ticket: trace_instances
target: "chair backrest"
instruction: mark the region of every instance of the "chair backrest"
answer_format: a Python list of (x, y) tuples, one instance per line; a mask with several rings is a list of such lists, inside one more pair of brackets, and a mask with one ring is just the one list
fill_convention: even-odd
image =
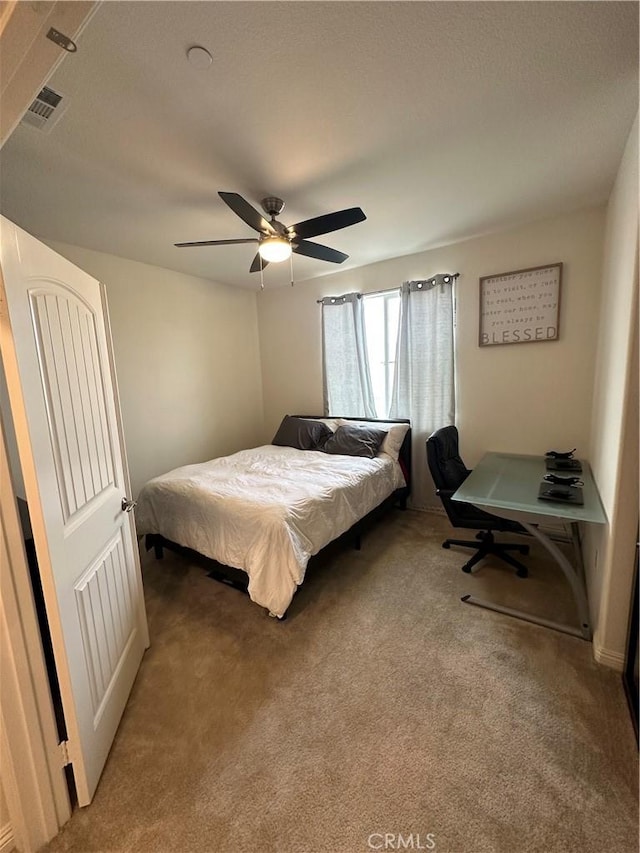
[(451, 425), (435, 431), (427, 440), (426, 448), (429, 469), (437, 489), (454, 492), (470, 474), (459, 454), (459, 446), (458, 431), (455, 426)]
[(513, 532), (525, 532), (521, 529), (515, 530), (519, 525), (482, 510), (472, 504), (450, 499), (453, 494), (470, 474), (471, 470), (466, 468), (459, 454), (457, 428), (452, 425), (436, 430), (427, 440), (426, 445), (428, 466), (444, 508), (453, 526), (479, 530), (509, 530)]
[(426, 446), (428, 466), (439, 496), (449, 519), (453, 525), (465, 527), (474, 526), (471, 517), (478, 514), (478, 510), (472, 505), (451, 500), (451, 496), (463, 482), (471, 472), (466, 467), (459, 454), (458, 430), (455, 426), (451, 425), (437, 430), (427, 439)]

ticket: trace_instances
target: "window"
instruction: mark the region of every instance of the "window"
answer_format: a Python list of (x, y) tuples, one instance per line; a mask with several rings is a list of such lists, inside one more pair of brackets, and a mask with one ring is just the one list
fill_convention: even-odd
[(376, 417), (383, 419), (388, 417), (394, 378), (400, 304), (400, 290), (392, 290), (383, 293), (363, 296), (364, 319), (368, 361), (375, 404)]
[(407, 418), (411, 420), (414, 451), (412, 475), (412, 506), (425, 509), (433, 504), (433, 486), (424, 463), (424, 440), (437, 428), (455, 422), (454, 365), (454, 312), (453, 285), (458, 274), (442, 273), (427, 279), (404, 282), (399, 289), (367, 294), (355, 292), (322, 298), (322, 326), (324, 401), (326, 415), (371, 418)]

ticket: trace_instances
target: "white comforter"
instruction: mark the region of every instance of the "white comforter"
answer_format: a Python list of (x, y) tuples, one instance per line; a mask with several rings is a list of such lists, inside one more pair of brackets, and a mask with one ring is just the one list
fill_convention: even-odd
[(309, 558), (355, 523), (405, 482), (399, 465), (386, 455), (373, 459), (346, 456), (267, 445), (209, 461), (179, 468), (148, 482), (139, 494), (136, 521), (139, 534), (155, 533), (227, 565), (244, 570), (249, 576), (248, 592), (252, 600), (279, 616), (284, 615), (298, 585), (302, 583)]

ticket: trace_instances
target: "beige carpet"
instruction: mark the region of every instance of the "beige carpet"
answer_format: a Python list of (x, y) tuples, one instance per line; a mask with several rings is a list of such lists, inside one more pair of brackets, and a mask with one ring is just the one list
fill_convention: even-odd
[(215, 853), (365, 853), (385, 849), (435, 849), (437, 853), (565, 853), (630, 853), (637, 850), (637, 750), (619, 675), (594, 663), (589, 643), (460, 603), (461, 594), (473, 592), (532, 609), (556, 619), (575, 619), (569, 595), (556, 571), (535, 545), (528, 580), (518, 580), (507, 566), (487, 562), (476, 577), (461, 573), (466, 551), (441, 549), (440, 542), (452, 532), (445, 518), (414, 512), (395, 512), (364, 538), (361, 552), (335, 547), (311, 569), (283, 624), (273, 620), (241, 593), (208, 579), (204, 570), (172, 555), (160, 563), (145, 555), (144, 570), (152, 645), (145, 658), (93, 805), (75, 813), (48, 851), (211, 851)]

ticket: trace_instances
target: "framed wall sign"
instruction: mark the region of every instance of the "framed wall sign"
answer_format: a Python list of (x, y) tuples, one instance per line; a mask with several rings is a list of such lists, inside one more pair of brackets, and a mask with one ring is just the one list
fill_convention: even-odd
[(480, 278), (480, 307), (479, 346), (488, 346), (517, 343), (548, 341), (558, 339), (562, 268), (562, 262), (549, 265), (514, 271)]

